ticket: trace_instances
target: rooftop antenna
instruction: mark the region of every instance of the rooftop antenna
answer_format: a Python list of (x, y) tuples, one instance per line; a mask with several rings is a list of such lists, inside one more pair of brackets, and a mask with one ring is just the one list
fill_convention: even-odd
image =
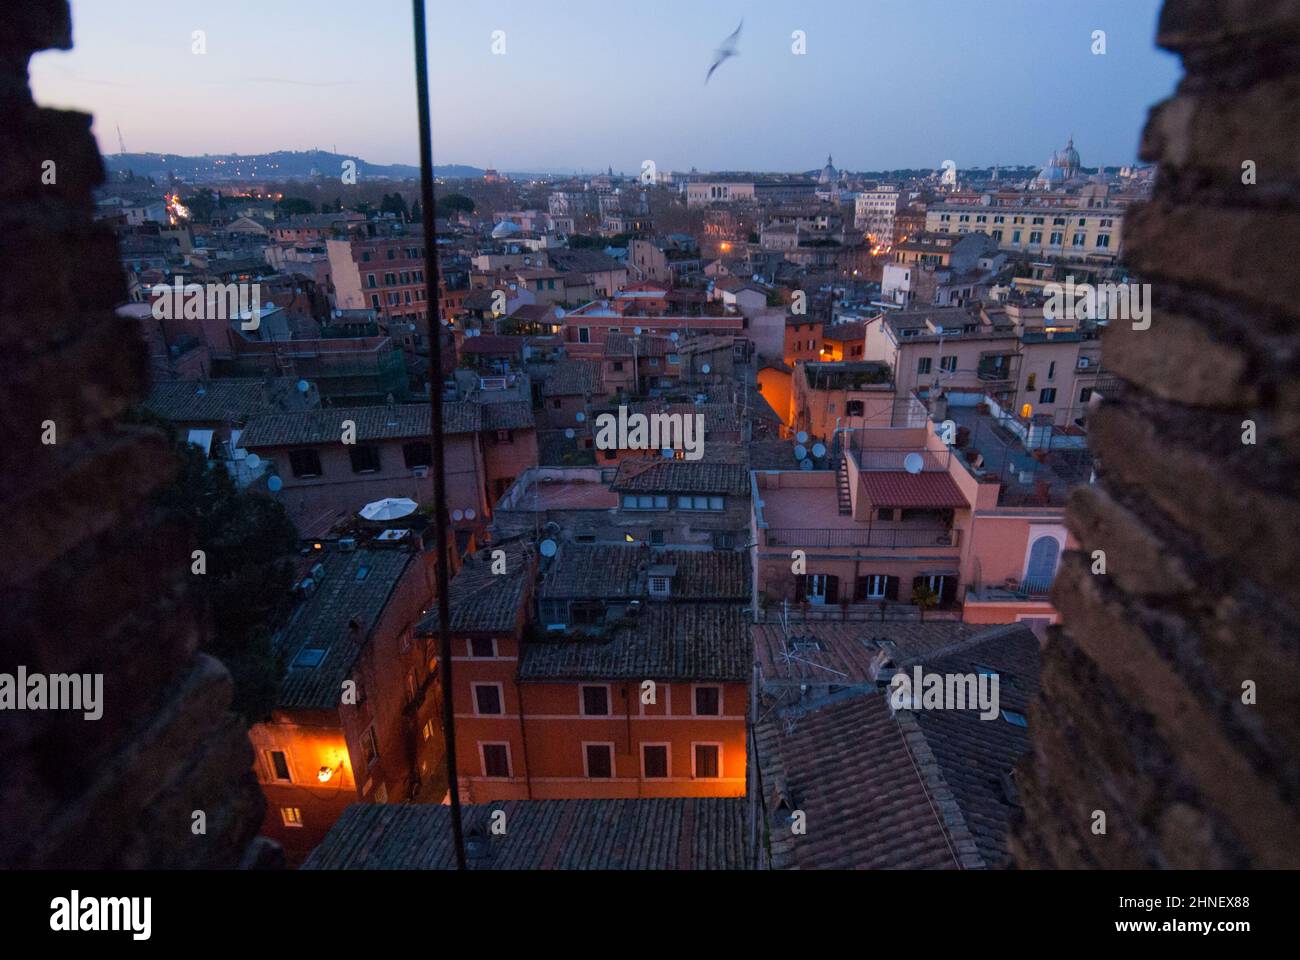
[(126, 152), (124, 141), (120, 128), (120, 124), (115, 125), (119, 142), (119, 157), (124, 156)]

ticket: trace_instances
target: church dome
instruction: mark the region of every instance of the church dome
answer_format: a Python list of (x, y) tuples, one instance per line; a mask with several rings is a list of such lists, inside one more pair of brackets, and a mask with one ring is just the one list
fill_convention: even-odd
[(1034, 181), (1036, 185), (1049, 187), (1061, 185), (1079, 176), (1081, 165), (1079, 153), (1074, 147), (1072, 136), (1064, 149), (1054, 152), (1047, 165), (1041, 169)]
[(832, 164), (832, 157), (828, 154), (827, 163), (820, 173), (819, 180), (819, 184), (831, 184), (836, 182), (839, 178), (839, 174)]

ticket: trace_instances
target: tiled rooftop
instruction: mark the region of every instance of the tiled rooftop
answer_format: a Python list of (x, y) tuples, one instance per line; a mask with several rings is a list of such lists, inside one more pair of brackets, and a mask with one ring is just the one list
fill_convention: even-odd
[(671, 589), (672, 600), (702, 600), (742, 602), (748, 599), (750, 590), (748, 554), (742, 551), (688, 550), (653, 550), (643, 545), (589, 545), (565, 543), (557, 557), (547, 565), (539, 595), (541, 599), (600, 599), (611, 600), (648, 597), (648, 570), (651, 565), (675, 567)]
[[(256, 416), (248, 424), (241, 438), (241, 446), (248, 448), (340, 443), (344, 420), (355, 422), (357, 442), (405, 439), (431, 439), (431, 407), (427, 404), (397, 404), (266, 414)], [(448, 434), (474, 433), (482, 428), (479, 404), (457, 401), (443, 405), (444, 431)]]
[[(1006, 835), (1017, 803), (1012, 768), (1029, 747), (1027, 729), (1000, 716), (982, 720), (979, 710), (926, 710), (891, 712), (887, 693), (847, 691), (821, 702), (789, 707), (774, 713), (759, 727), (757, 738), (765, 801), (770, 815), (784, 802), (788, 809), (803, 809), (809, 822), (827, 826), (800, 836), (776, 827), (772, 833), (772, 863), (776, 868), (827, 869), (932, 868), (941, 869), (994, 867), (1007, 860)], [(921, 664), (927, 672), (975, 673), (986, 668), (999, 674), (999, 706), (1023, 715), (1037, 691), (1039, 647), (1032, 633), (1021, 624), (990, 628), (968, 639), (934, 648)]]
[(747, 495), (750, 491), (748, 473), (742, 465), (670, 459), (633, 459), (621, 461), (612, 488), (619, 492), (666, 493), (685, 493)]
[(756, 624), (751, 627), (756, 662), (760, 665), (765, 684), (784, 685), (803, 683), (840, 686), (874, 684), (871, 665), (878, 652), (877, 640), (892, 644), (894, 663), (908, 662), (946, 648), (953, 643), (972, 639), (987, 630), (985, 626), (954, 621), (932, 622), (888, 622), (825, 623), (798, 623), (790, 626), (788, 638), (780, 624)]
[(326, 572), (315, 584), (314, 591), (296, 610), (286, 628), (275, 638), (274, 651), (287, 665), (276, 703), (281, 708), (329, 709), (339, 705), (342, 686), (372, 629), (376, 625), (397, 583), (415, 558), (411, 553), (389, 549), (371, 550), (359, 549), (353, 552), (327, 551), (319, 559)]
[[(658, 798), (654, 799), (589, 799), (508, 801), (462, 806), (464, 831), (470, 850), (483, 850), (482, 856), (467, 856), (467, 866), (473, 870), (578, 869), (604, 870), (741, 869), (748, 867), (745, 798)], [(302, 869), (455, 869), (449, 807), (441, 805), (354, 804), (348, 807), (304, 865)], [(495, 811), (504, 812), (508, 831), (497, 836), (490, 831)]]
[(177, 422), (243, 421), (251, 415), (279, 408), (292, 407), (297, 381), (289, 378), (268, 380), (252, 378), (227, 378), (200, 381), (188, 380), (163, 380), (154, 382), (144, 406), (159, 416)]
[(521, 681), (572, 680), (741, 681), (749, 679), (752, 660), (746, 610), (740, 606), (707, 604), (675, 605), (648, 604), (615, 629), (612, 639), (596, 641), (559, 640), (530, 642), (523, 647), (517, 675)]
[(531, 429), (535, 424), (531, 403), (525, 400), (518, 401), (484, 402), (480, 404), (482, 429), (487, 430), (514, 429)]
[(543, 395), (547, 397), (566, 396), (582, 396), (600, 393), (601, 381), (599, 362), (575, 359), (565, 359), (560, 361), (531, 368), (537, 377), (543, 379)]
[[(535, 556), (530, 546), (515, 541), (479, 551), (468, 557), (451, 582), (449, 596), (452, 632), (507, 632), (513, 629), (533, 577)], [(430, 611), (415, 627), (417, 635), (428, 636), (437, 633), (439, 624), (439, 610), (436, 600), (431, 603)], [(502, 574), (493, 573), (491, 556), (494, 549), (503, 549), (506, 553), (506, 572)]]

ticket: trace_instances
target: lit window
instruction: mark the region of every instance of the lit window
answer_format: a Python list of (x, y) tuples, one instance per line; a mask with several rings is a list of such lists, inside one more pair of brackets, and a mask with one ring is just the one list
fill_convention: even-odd
[(296, 807), (281, 807), (280, 811), (284, 827), (300, 828), (304, 826), (300, 809)]
[(693, 777), (700, 779), (715, 779), (721, 777), (720, 744), (713, 744), (695, 743), (693, 747)]

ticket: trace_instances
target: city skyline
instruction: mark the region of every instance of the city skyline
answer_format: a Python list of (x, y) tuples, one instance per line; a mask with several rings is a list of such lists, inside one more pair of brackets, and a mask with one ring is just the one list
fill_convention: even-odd
[[(938, 3), (829, 4), (793, 15), (735, 4), (697, 16), (686, 4), (667, 3), (665, 16), (643, 21), (631, 11), (581, 3), (567, 7), (558, 30), (551, 15), (505, 2), (431, 11), (431, 39), (436, 162), (542, 173), (613, 169), (634, 172), (649, 158), (661, 169), (804, 171), (820, 166), (828, 152), (844, 170), (936, 168), (950, 158), (961, 168), (1039, 164), (1072, 135), (1087, 166), (1132, 164), (1146, 109), (1173, 90), (1177, 63), (1151, 44), (1156, 1), (1049, 10), (1018, 0), (975, 11)], [(38, 102), (92, 112), (95, 136), (106, 155), (119, 152), (118, 127), (129, 151), (191, 155), (323, 149), (358, 155), (372, 163), (414, 163), (417, 157), (407, 5), (399, 2), (368, 11), (364, 19), (343, 3), (321, 4), (313, 27), (295, 13), (237, 2), (213, 13), (191, 3), (142, 2), (128, 25), (117, 8), (74, 2), (75, 50), (42, 54), (32, 61), (32, 81)], [(744, 16), (739, 56), (728, 59), (706, 87), (703, 81), (714, 50)], [(632, 36), (643, 54), (629, 69), (611, 39)], [(1035, 40), (1027, 44), (1014, 33), (1030, 17)], [(1093, 31), (1105, 30), (1106, 54), (1093, 54)], [(795, 30), (803, 30), (806, 54), (793, 54)], [(194, 53), (194, 30), (203, 30), (203, 54)], [(167, 24), (140, 33), (136, 22)], [(297, 118), (289, 134), (281, 119), (287, 114)], [(167, 91), (168, 105), (159, 110), (159, 89)], [(303, 42), (285, 47), (286, 35)]]

